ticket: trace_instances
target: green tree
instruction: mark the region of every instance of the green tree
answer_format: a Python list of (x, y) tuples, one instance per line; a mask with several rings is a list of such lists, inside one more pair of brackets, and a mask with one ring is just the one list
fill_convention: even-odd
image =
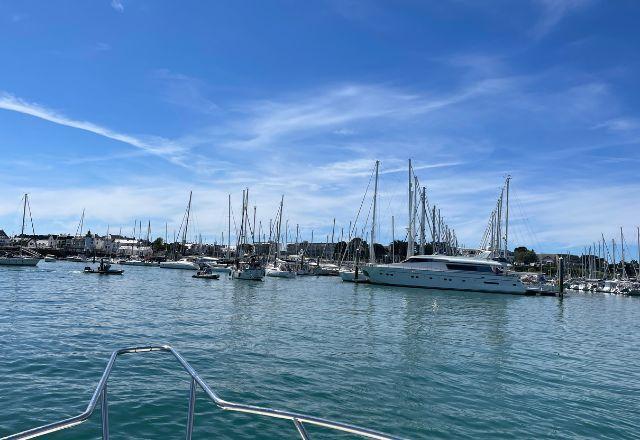
[(514, 258), (515, 262), (528, 265), (529, 264), (538, 262), (538, 257), (536, 253), (533, 249), (529, 250), (525, 246), (521, 246), (514, 249)]
[(158, 237), (152, 243), (152, 250), (155, 252), (163, 250), (165, 250), (165, 246), (164, 242), (162, 238)]

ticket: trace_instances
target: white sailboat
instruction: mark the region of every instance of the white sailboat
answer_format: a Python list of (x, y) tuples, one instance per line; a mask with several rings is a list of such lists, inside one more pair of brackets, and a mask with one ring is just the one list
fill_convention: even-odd
[(243, 191), (243, 198), (242, 217), (240, 231), (237, 242), (236, 251), (236, 263), (231, 272), (232, 279), (261, 281), (265, 275), (265, 269), (261, 261), (254, 255), (250, 256), (245, 260), (240, 262), (240, 253), (243, 247), (247, 242), (248, 216), (247, 212), (248, 200), (248, 189)]
[(275, 255), (273, 263), (265, 269), (266, 276), (291, 279), (289, 278), (295, 278), (297, 274), (295, 270), (287, 263), (279, 260), (280, 250), (281, 229), (282, 223), (283, 206), (284, 196), (282, 196), (278, 214), (278, 223), (276, 229), (276, 236)]
[[(379, 175), (379, 161), (376, 161), (375, 166), (375, 177), (372, 213), (372, 222), (369, 246), (369, 264), (376, 264), (375, 248), (374, 246), (375, 240), (376, 216), (377, 206), (378, 179)], [(342, 280), (347, 282), (364, 283), (369, 282), (369, 278), (359, 265), (358, 257), (360, 252), (356, 251), (355, 261), (355, 265), (353, 269), (346, 269), (340, 270), (339, 274)]]
[[(169, 269), (198, 270), (200, 269), (199, 265), (191, 259), (184, 257), (175, 261), (167, 261), (159, 263), (160, 268)], [(181, 251), (184, 253), (186, 249), (186, 243), (189, 223), (192, 198), (192, 192), (190, 191), (189, 199), (185, 215), (183, 219), (184, 228), (183, 230), (181, 224), (182, 234)], [(174, 253), (175, 255), (175, 248)]]
[[(6, 251), (0, 254), (0, 265), (9, 266), (36, 266), (42, 258), (37, 252), (31, 251), (20, 245), (18, 252)], [(35, 236), (35, 232), (33, 226), (33, 221), (31, 217), (31, 213), (30, 206), (28, 204), (28, 194), (24, 194), (22, 225), (20, 237), (24, 237), (25, 224), (27, 208), (29, 206), (29, 213), (31, 220), (32, 227), (34, 238)]]

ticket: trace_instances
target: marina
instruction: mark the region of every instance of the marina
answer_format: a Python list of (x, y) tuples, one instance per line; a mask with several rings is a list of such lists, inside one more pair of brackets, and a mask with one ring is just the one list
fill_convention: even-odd
[(640, 111), (638, 45), (640, 1), (536, 0), (505, 1), (257, 0), (230, 2), (123, 0), (32, 2), (1, 0), (0, 9), (0, 317), (0, 440), (54, 439), (350, 439), (611, 440), (640, 438)]

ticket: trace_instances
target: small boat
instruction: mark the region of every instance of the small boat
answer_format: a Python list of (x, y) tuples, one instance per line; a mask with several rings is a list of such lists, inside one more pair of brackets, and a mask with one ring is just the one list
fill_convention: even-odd
[(339, 274), (342, 280), (346, 282), (363, 283), (369, 283), (369, 278), (363, 273), (362, 269), (356, 267), (356, 269), (350, 270), (340, 270)]
[(71, 256), (66, 258), (67, 261), (78, 262), (82, 262), (86, 261), (86, 258), (82, 256), (78, 255), (74, 256)]
[(272, 277), (285, 278), (295, 278), (297, 275), (296, 271), (292, 267), (287, 264), (283, 263), (284, 264), (274, 265), (266, 269), (266, 276)]
[(124, 270), (111, 269), (111, 264), (103, 262), (105, 260), (101, 260), (99, 265), (97, 269), (93, 269), (87, 265), (84, 269), (84, 273), (91, 273), (103, 275), (123, 275)]
[(57, 261), (56, 257), (54, 255), (48, 254), (46, 256), (45, 254), (44, 261), (47, 262), (53, 262)]
[(170, 269), (199, 270), (199, 265), (188, 259), (184, 258), (177, 261), (169, 261), (161, 262), (160, 265), (161, 268)]
[(210, 279), (219, 279), (219, 274), (213, 273), (212, 268), (206, 264), (202, 264), (200, 268), (200, 270), (198, 270), (196, 274), (192, 275), (193, 278)]
[(319, 264), (314, 267), (314, 274), (318, 276), (339, 276), (339, 267), (334, 264), (329, 263), (325, 264)]
[(254, 256), (247, 262), (239, 262), (236, 267), (232, 270), (231, 274), (233, 279), (250, 280), (254, 280), (261, 281), (265, 275), (265, 270), (261, 263)]

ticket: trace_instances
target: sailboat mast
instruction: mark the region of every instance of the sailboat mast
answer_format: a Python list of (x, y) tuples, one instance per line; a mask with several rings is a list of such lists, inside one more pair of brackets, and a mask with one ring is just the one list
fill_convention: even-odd
[(505, 227), (505, 233), (504, 246), (505, 244), (504, 253), (504, 257), (507, 258), (508, 246), (508, 241), (509, 219), (509, 196), (510, 184), (511, 176), (507, 176), (506, 183), (506, 204)]
[(192, 191), (190, 191), (190, 194), (187, 208), (186, 217), (185, 228), (183, 232), (182, 245), (182, 250), (184, 254), (186, 250), (186, 242), (187, 238), (190, 213), (192, 198)]
[(622, 278), (625, 279), (626, 277), (626, 267), (625, 262), (624, 245), (624, 241), (623, 230), (621, 226), (620, 229), (620, 234), (621, 240), (620, 244), (621, 250), (621, 258)]
[(638, 266), (638, 270), (636, 274), (637, 276), (637, 281), (640, 281), (640, 226), (638, 226), (637, 229), (637, 250), (638, 256), (637, 260)]
[(426, 188), (423, 186), (421, 194), (421, 209), (420, 232), (420, 254), (423, 255), (425, 254), (426, 236), (425, 237), (426, 221)]
[(230, 241), (231, 221), (231, 194), (229, 194), (228, 197), (228, 224), (227, 245), (227, 249), (226, 258), (230, 260), (230, 247), (231, 239)]
[(25, 222), (26, 214), (26, 210), (28, 194), (26, 193), (25, 193), (23, 201), (23, 214), (22, 219), (21, 236), (25, 235), (24, 234)]
[(369, 246), (370, 263), (375, 264), (376, 260), (374, 243), (375, 243), (376, 214), (377, 208), (377, 197), (378, 187), (379, 165), (379, 161), (376, 159), (375, 168), (374, 195), (373, 198), (373, 210), (372, 219), (371, 236)]
[(277, 231), (276, 246), (275, 250), (274, 265), (279, 255), (279, 251), (281, 235), (281, 227), (282, 219), (283, 203), (284, 195), (282, 195), (281, 200), (279, 212), (279, 216), (277, 228)]
[(412, 170), (411, 159), (409, 159), (408, 187), (409, 209), (408, 225), (407, 246), (407, 258), (408, 258), (414, 255), (414, 247), (413, 224), (413, 191), (412, 187), (413, 185)]
[(392, 214), (391, 219), (392, 239), (392, 246), (391, 244), (392, 252), (392, 263), (395, 263), (395, 230), (394, 217)]

